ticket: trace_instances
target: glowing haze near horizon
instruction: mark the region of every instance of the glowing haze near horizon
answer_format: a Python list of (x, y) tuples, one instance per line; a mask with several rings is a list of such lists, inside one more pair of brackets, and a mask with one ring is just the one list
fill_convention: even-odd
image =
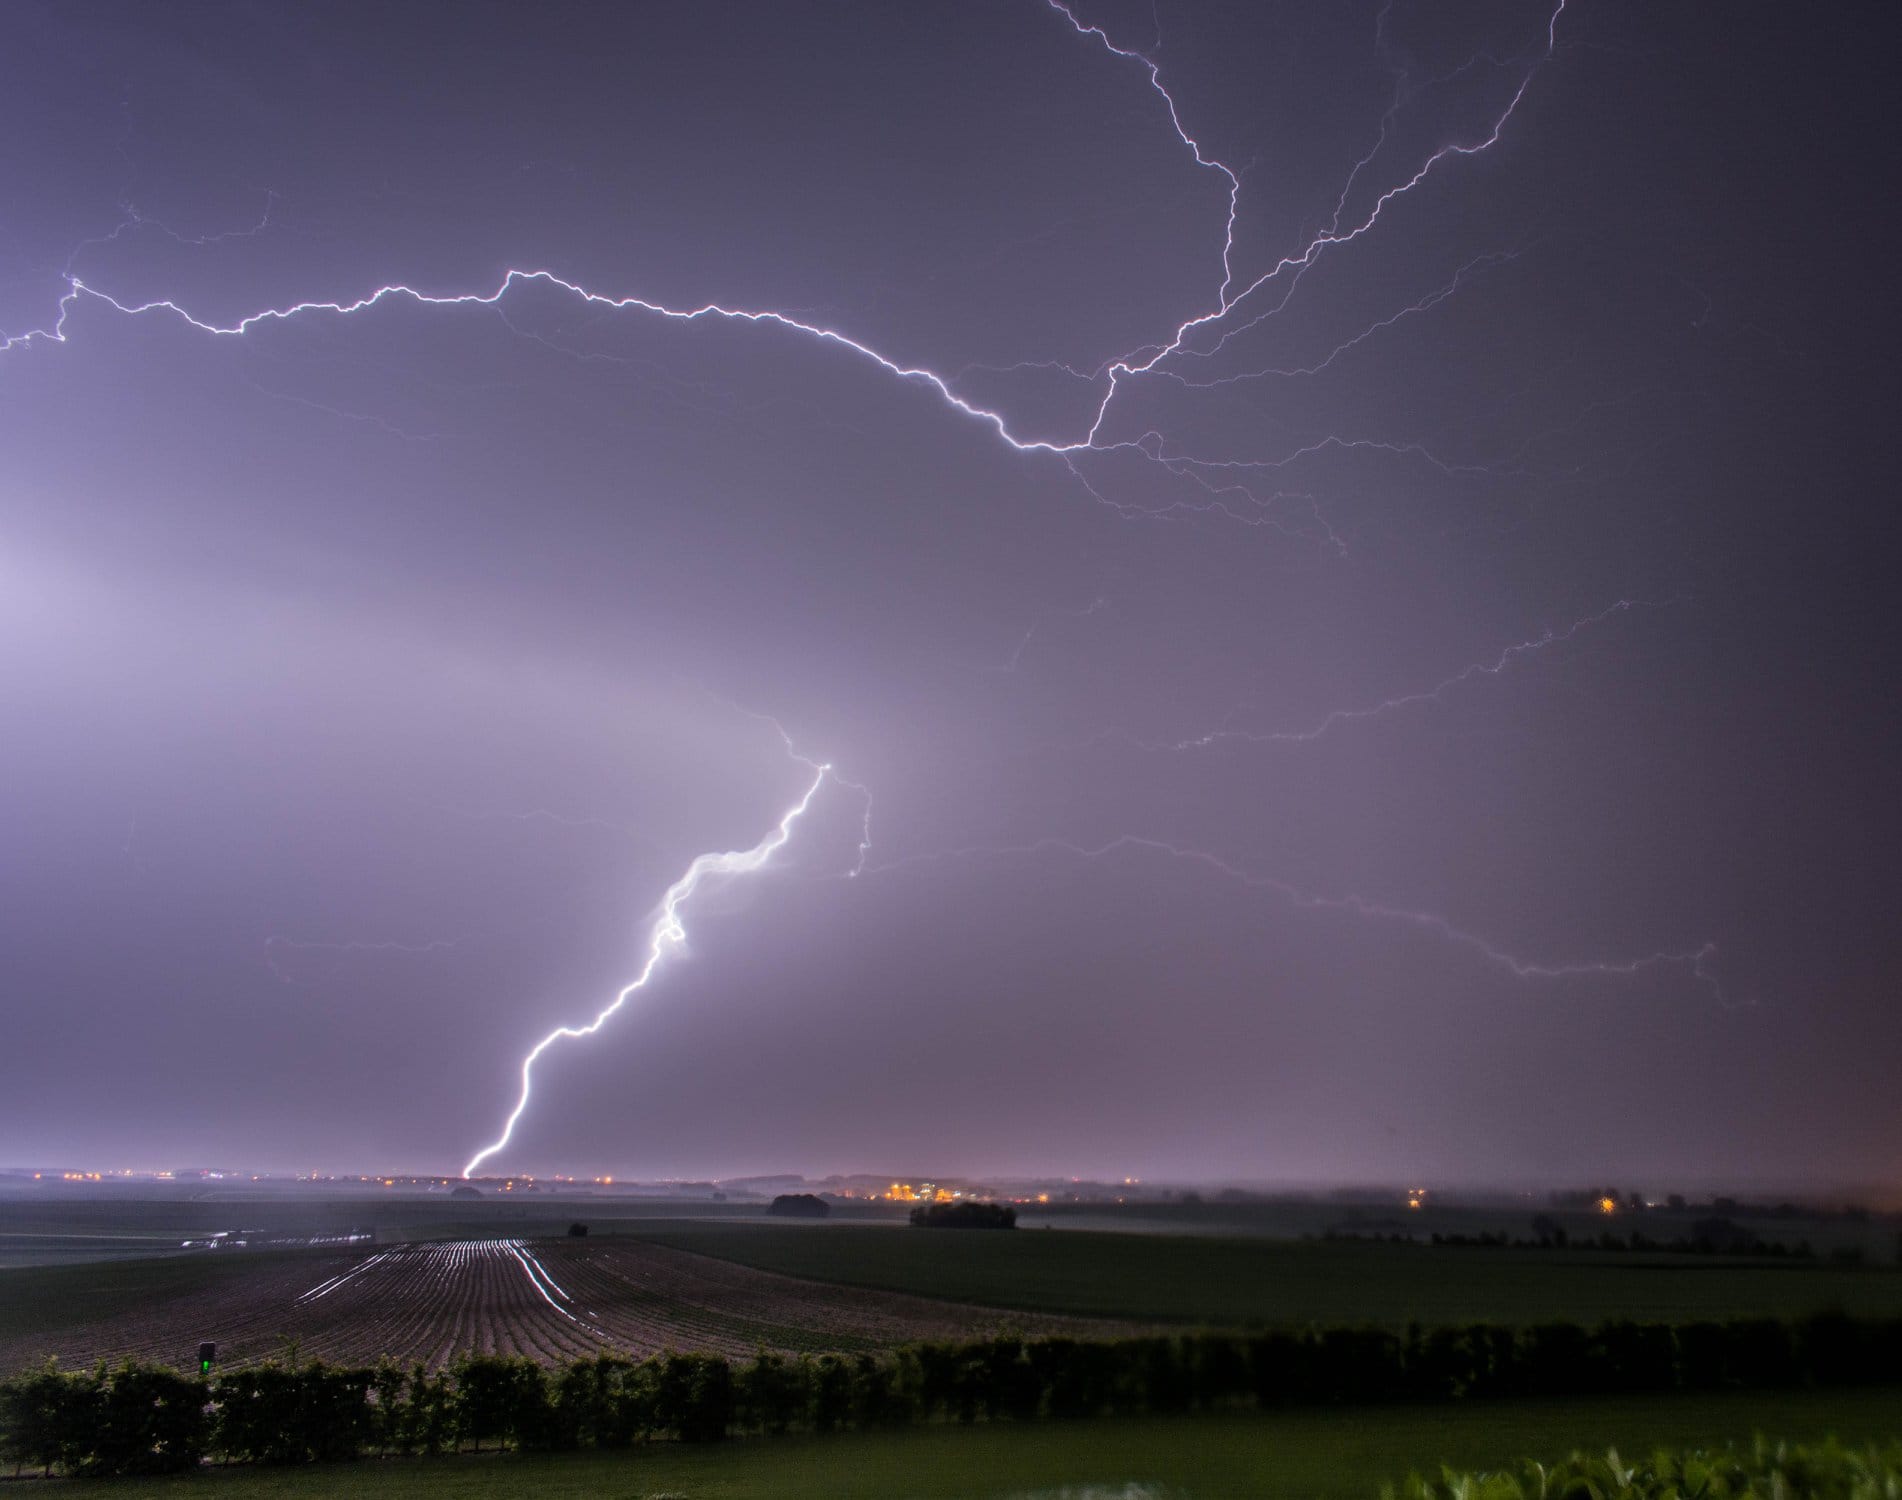
[(656, 1178), (840, 1170), (1336, 1179), (1894, 1180), (1898, 1130), (1897, 743), (1888, 590), (1893, 294), (1869, 248), (1891, 174), (1878, 39), (1749, 4), (937, 5), (933, 6), (9, 6), (0, 27), (0, 1024), (0, 1159), (104, 1166), (562, 1171)]

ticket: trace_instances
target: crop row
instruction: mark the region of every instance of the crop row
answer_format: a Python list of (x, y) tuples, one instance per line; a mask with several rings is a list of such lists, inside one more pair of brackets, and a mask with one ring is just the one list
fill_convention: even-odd
[(437, 1369), (467, 1354), (523, 1356), (548, 1366), (607, 1352), (644, 1356), (672, 1348), (744, 1356), (762, 1347), (797, 1353), (873, 1351), (921, 1339), (966, 1339), (1010, 1328), (1053, 1335), (1115, 1332), (1108, 1324), (1010, 1314), (916, 1297), (820, 1284), (638, 1242), (488, 1240), (408, 1242), (367, 1252), (264, 1261), (216, 1287), (164, 1300), (137, 1314), (0, 1347), (0, 1369), (21, 1367), (50, 1354), (69, 1365), (132, 1358), (171, 1362), (187, 1357), (202, 1339), (217, 1342), (221, 1366), (243, 1366), (287, 1351), (344, 1364), (387, 1358)]

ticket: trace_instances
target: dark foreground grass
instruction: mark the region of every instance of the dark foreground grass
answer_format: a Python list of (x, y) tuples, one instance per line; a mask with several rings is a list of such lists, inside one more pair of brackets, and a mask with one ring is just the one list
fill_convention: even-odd
[(1524, 1456), (1554, 1456), (1615, 1446), (1630, 1455), (1664, 1444), (1710, 1446), (1764, 1435), (1810, 1441), (1833, 1433), (1850, 1442), (1902, 1436), (1901, 1389), (1844, 1394), (1786, 1393), (1481, 1403), (1458, 1406), (925, 1429), (902, 1433), (766, 1440), (695, 1449), (666, 1444), (624, 1453), (388, 1460), (290, 1470), (228, 1469), (175, 1479), (59, 1483), (59, 1495), (207, 1500), (305, 1500), (342, 1494), (389, 1500), (535, 1495), (540, 1500), (635, 1500), (662, 1494), (700, 1500), (1000, 1500), (1056, 1491), (1148, 1485), (1176, 1500), (1247, 1500), (1251, 1497), (1374, 1498), (1381, 1484), (1446, 1463), (1468, 1469), (1497, 1467)]
[(1031, 1311), (1198, 1324), (1323, 1325), (1496, 1322), (1520, 1324), (1562, 1318), (1589, 1324), (1611, 1318), (1677, 1322), (1750, 1316), (1798, 1317), (1828, 1308), (1866, 1315), (1902, 1315), (1902, 1272), (1714, 1256), (1453, 1248), (1073, 1231), (964, 1232), (871, 1226), (726, 1224), (683, 1222), (623, 1226), (643, 1239), (796, 1276)]

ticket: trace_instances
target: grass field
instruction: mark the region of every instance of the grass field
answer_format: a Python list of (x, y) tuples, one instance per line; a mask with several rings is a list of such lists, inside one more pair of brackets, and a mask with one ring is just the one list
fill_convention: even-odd
[(1902, 1314), (1902, 1275), (1889, 1268), (1861, 1270), (1724, 1257), (1463, 1249), (1071, 1231), (936, 1232), (853, 1225), (770, 1225), (656, 1221), (623, 1227), (644, 1239), (795, 1276), (1030, 1311), (1134, 1320), (1199, 1323), (1326, 1324), (1493, 1321), (1523, 1323), (1561, 1317), (1586, 1322), (1615, 1317), (1677, 1321), (1751, 1315), (1796, 1316), (1831, 1307), (1862, 1314)]
[(1756, 1433), (1801, 1440), (1835, 1434), (1849, 1441), (1902, 1436), (1902, 1390), (1831, 1395), (1811, 1393), (1479, 1404), (1455, 1407), (934, 1429), (897, 1434), (778, 1440), (695, 1449), (667, 1445), (620, 1454), (392, 1460), (294, 1470), (227, 1470), (171, 1480), (61, 1484), (62, 1495), (189, 1496), (212, 1500), (294, 1500), (347, 1493), (377, 1499), (535, 1495), (546, 1500), (635, 1500), (660, 1494), (698, 1500), (1096, 1500), (1167, 1496), (1169, 1500), (1247, 1500), (1251, 1497), (1373, 1500), (1381, 1483), (1444, 1463), (1482, 1469), (1518, 1458), (1617, 1447), (1628, 1455), (1659, 1445), (1746, 1442)]

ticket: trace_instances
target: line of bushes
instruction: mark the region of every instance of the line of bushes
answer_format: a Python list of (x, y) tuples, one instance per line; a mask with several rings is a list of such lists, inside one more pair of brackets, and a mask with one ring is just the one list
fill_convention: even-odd
[(669, 1353), (638, 1361), (609, 1354), (549, 1369), (523, 1358), (472, 1355), (438, 1373), (386, 1363), (373, 1367), (268, 1364), (231, 1371), (209, 1381), (146, 1363), (69, 1374), (52, 1365), (0, 1382), (0, 1455), (15, 1465), (94, 1475), (191, 1469), (208, 1458), (280, 1464), (351, 1458), (368, 1453), (431, 1453), (488, 1445), (544, 1450), (625, 1446), (655, 1440), (714, 1442), (730, 1435), (893, 1427), (920, 1422), (1076, 1418), (1234, 1408), (1727, 1388), (1872, 1385), (1902, 1381), (1902, 1319), (1859, 1319), (1832, 1313), (1794, 1322), (1752, 1319), (1725, 1323), (1414, 1327), (1402, 1334), (1371, 1327), (1224, 1335), (1213, 1332), (1104, 1341), (1013, 1338), (910, 1345), (882, 1355), (759, 1356), (737, 1364), (717, 1355)]

